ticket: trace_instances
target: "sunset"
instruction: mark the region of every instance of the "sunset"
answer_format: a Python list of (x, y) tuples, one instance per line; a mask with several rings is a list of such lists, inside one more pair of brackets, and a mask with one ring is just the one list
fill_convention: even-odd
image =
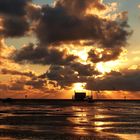
[[(0, 0), (0, 99), (2, 104), (1, 107), (5, 109), (5, 102), (11, 102), (17, 104), (35, 103), (44, 104), (45, 108), (50, 104), (53, 105), (48, 109), (57, 110), (56, 104), (59, 106), (55, 118), (61, 109), (67, 114), (67, 110), (61, 108), (65, 106), (65, 102), (69, 106), (72, 115), (64, 118), (71, 124), (76, 125), (71, 133), (75, 135), (86, 135), (90, 136), (91, 131), (104, 132), (113, 132), (111, 125), (115, 125), (113, 123), (105, 124), (106, 117), (109, 115), (111, 106), (117, 107), (119, 110), (123, 101), (124, 105), (121, 106), (135, 106), (139, 108), (140, 92), (140, 41), (139, 37), (140, 33), (140, 0)], [(129, 136), (125, 133), (125, 136), (120, 133), (115, 132), (117, 134), (105, 134), (103, 135), (109, 139), (128, 139)], [(92, 126), (88, 127), (79, 128), (79, 126), (86, 122), (90, 123), (92, 119)], [(134, 134), (132, 140), (137, 140), (137, 137), (140, 137), (140, 128), (135, 136)], [(78, 122), (78, 118), (72, 118), (72, 116), (79, 116), (84, 118)], [(96, 109), (94, 103), (105, 110)], [(13, 140), (10, 135), (6, 135), (7, 139)], [(94, 118), (87, 117), (88, 113), (93, 115)], [(7, 129), (0, 126), (0, 136), (2, 136), (1, 129)], [(112, 101), (116, 102), (122, 102), (116, 106)], [(38, 139), (48, 139), (44, 135), (44, 138), (35, 137)], [(107, 129), (101, 128), (103, 126), (109, 127)], [(126, 105), (126, 103), (132, 102), (132, 104)], [(102, 139), (99, 134), (98, 140)], [(77, 107), (78, 109), (80, 114), (77, 114)], [(90, 110), (95, 110), (95, 114)], [(95, 135), (95, 139), (98, 134), (97, 132)], [(108, 108), (107, 112), (106, 113), (105, 108)], [(74, 105), (78, 102), (78, 106)], [(87, 103), (91, 102), (91, 106)], [(96, 122), (97, 119), (102, 120)], [(5, 136), (0, 138), (5, 139)], [(85, 103), (84, 107), (81, 106)], [(95, 129), (92, 130), (94, 125)], [(109, 117), (113, 115), (111, 113)], [(18, 136), (16, 139), (20, 139)]]
[[(21, 2), (15, 0), (12, 3), (8, 0), (5, 2), (1, 0), (0, 14), (1, 12), (0, 21), (0, 30), (1, 34), (0, 38), (0, 66), (0, 90), (2, 98), (24, 98), (25, 94), (30, 93), (28, 97), (31, 98), (54, 98), (54, 93), (57, 100), (63, 98), (61, 94), (65, 89), (65, 94), (69, 93), (71, 89), (76, 89), (72, 86), (78, 83), (85, 83), (83, 89), (88, 90), (97, 91), (96, 86), (98, 86), (104, 96), (108, 99), (106, 92), (111, 90), (113, 86), (111, 98), (120, 98), (121, 95), (116, 96), (114, 91), (119, 91), (120, 95), (123, 91), (128, 93), (128, 99), (140, 99), (139, 88), (140, 75), (139, 62), (139, 46), (140, 42), (138, 36), (140, 32), (139, 27), (139, 4), (137, 0), (133, 2), (134, 11), (131, 10), (130, 6), (132, 2), (128, 0), (123, 2), (119, 1), (103, 0), (105, 1), (85, 1), (81, 6), (79, 1), (72, 2), (41, 0), (43, 1), (36, 0), (32, 1), (28, 0), (24, 0)], [(108, 82), (108, 79), (112, 80), (113, 85), (104, 83), (103, 80)], [(117, 88), (119, 80), (122, 84), (121, 88)], [(101, 89), (101, 84), (107, 85), (104, 89)], [(72, 92), (67, 98), (71, 99)], [(97, 80), (99, 85), (95, 84)], [(127, 89), (128, 83), (130, 83), (128, 88)], [(7, 6), (10, 8), (3, 8)], [(89, 86), (89, 80), (91, 85)], [(76, 9), (74, 6), (75, 3)]]

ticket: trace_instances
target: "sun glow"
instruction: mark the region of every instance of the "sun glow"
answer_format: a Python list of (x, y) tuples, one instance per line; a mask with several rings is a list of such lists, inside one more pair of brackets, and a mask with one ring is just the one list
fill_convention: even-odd
[[(92, 45), (92, 47), (86, 46), (82, 49), (74, 49), (74, 47), (71, 51), (71, 54), (73, 54), (79, 57), (78, 62), (82, 64), (87, 65), (89, 64), (92, 68), (93, 65), (93, 68), (96, 67), (94, 68), (102, 74), (98, 76), (104, 76), (105, 73), (108, 73), (112, 71), (120, 71), (118, 70), (127, 64), (125, 63), (127, 60), (126, 56), (127, 52), (127, 50), (123, 48), (121, 53), (119, 57), (117, 58), (119, 59), (107, 61), (102, 60), (103, 54), (104, 56), (104, 53), (109, 56), (112, 55), (111, 52), (112, 54), (111, 50), (107, 50), (102, 48), (96, 48), (95, 46), (94, 50)], [(96, 63), (90, 61), (89, 57), (89, 53), (92, 49), (99, 59), (101, 59), (101, 61), (97, 62), (99, 63), (94, 62)], [(81, 43), (83, 43), (82, 40)]]
[(82, 91), (86, 89), (84, 89), (85, 83), (76, 83), (73, 85), (73, 89), (77, 91)]
[(111, 61), (107, 62), (101, 62), (96, 64), (96, 69), (100, 72), (104, 74), (107, 72), (108, 73), (112, 71), (113, 70), (118, 70), (119, 68), (119, 62), (117, 61)]
[[(97, 70), (103, 74), (111, 72), (113, 70), (117, 70), (117, 72), (119, 68), (122, 61), (120, 58), (119, 60), (104, 62), (100, 62), (96, 64), (96, 70)], [(90, 62), (88, 60), (88, 51), (86, 50), (82, 50), (80, 51), (76, 51), (78, 52), (74, 53), (78, 55), (80, 59), (79, 58), (80, 63), (85, 64), (90, 64)], [(81, 84), (77, 85), (77, 86), (81, 86), (79, 85)], [(99, 50), (97, 51), (102, 51), (100, 50)]]
[(71, 50), (71, 53), (78, 56), (79, 58), (79, 62), (83, 64), (87, 64), (88, 62), (88, 52), (89, 52), (91, 48), (89, 47), (85, 47), (85, 48), (81, 50), (82, 49), (78, 50), (80, 49), (75, 50)]
[(83, 50), (84, 51), (80, 51), (79, 50), (78, 55), (83, 62), (86, 62), (88, 57), (88, 56), (87, 52)]
[(101, 62), (102, 63), (98, 63), (96, 66), (97, 70), (102, 73), (104, 74), (106, 72), (110, 72), (112, 70), (108, 67), (105, 67), (103, 63)]

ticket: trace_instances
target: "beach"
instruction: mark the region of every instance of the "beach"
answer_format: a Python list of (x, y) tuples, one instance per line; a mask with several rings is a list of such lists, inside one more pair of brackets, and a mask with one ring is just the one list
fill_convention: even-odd
[(91, 103), (85, 102), (76, 102), (69, 100), (14, 100), (11, 102), (0, 102), (0, 140), (140, 140), (140, 101), (96, 101)]

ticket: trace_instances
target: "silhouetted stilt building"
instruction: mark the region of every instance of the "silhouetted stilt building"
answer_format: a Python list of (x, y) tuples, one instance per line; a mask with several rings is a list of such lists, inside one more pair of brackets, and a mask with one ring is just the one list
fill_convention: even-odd
[(79, 101), (84, 101), (86, 98), (86, 92), (75, 92), (74, 90), (74, 98), (73, 96), (74, 100)]
[(74, 95), (72, 97), (73, 100), (78, 101), (90, 101), (88, 102), (93, 101), (93, 98), (92, 93), (91, 91), (91, 95), (87, 95), (86, 92), (80, 91), (81, 92), (77, 91), (79, 92), (75, 91), (74, 90)]

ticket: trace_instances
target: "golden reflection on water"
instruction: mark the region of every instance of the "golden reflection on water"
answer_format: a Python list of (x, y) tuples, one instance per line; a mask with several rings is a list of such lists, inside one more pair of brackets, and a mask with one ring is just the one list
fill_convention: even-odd
[[(104, 125), (104, 122), (100, 121), (95, 121), (94, 123), (93, 121), (93, 126), (94, 126), (96, 131), (101, 131), (103, 128), (104, 127), (100, 127)], [(106, 118), (102, 115), (98, 115), (100, 114), (94, 116), (95, 119)]]
[(17, 140), (17, 139), (10, 137), (2, 137), (1, 135), (0, 140)]
[(99, 121), (93, 123), (95, 124), (92, 124), (96, 127), (94, 127), (96, 131), (100, 131), (104, 129), (103, 128), (102, 126), (104, 125), (104, 122), (97, 122)]
[[(74, 113), (74, 117), (70, 117), (68, 120), (72, 122), (72, 123), (76, 125), (81, 125), (79, 126), (74, 127), (73, 133), (74, 132), (76, 134), (86, 134), (90, 133), (88, 131), (89, 129), (93, 131), (101, 132), (104, 127), (105, 123), (106, 124), (110, 122), (98, 121), (98, 119), (101, 119), (109, 117), (110, 116), (106, 116), (101, 114), (95, 114), (98, 112), (94, 112), (95, 115), (91, 115), (91, 113), (89, 116), (89, 110), (86, 108), (77, 107), (73, 107), (72, 109)], [(96, 119), (95, 121), (91, 119)]]
[(127, 140), (131, 140), (129, 139), (134, 140), (140, 140), (140, 134), (115, 134), (118, 136), (122, 139)]
[(80, 127), (75, 127), (73, 128), (73, 132), (74, 134), (83, 135), (88, 135), (89, 134), (85, 127), (84, 127), (78, 126)]
[(87, 112), (77, 112), (75, 115), (78, 117), (73, 118), (73, 123), (77, 124), (81, 124), (88, 123), (88, 119), (86, 113)]
[(0, 129), (11, 129), (10, 125), (0, 125)]
[(111, 116), (103, 115), (104, 114), (100, 115), (102, 114), (98, 115), (100, 114), (94, 116), (94, 117), (97, 121), (95, 121), (91, 124), (94, 126), (95, 130), (99, 132), (103, 130), (105, 128), (104, 125), (109, 124), (113, 124), (113, 122), (112, 122), (98, 121), (98, 119), (105, 119)]
[(74, 127), (73, 132), (76, 134), (89, 134), (89, 131), (88, 130), (95, 132), (101, 133), (100, 132), (104, 133), (101, 131), (106, 128), (104, 126), (108, 124), (113, 125), (113, 122), (104, 121), (105, 119), (111, 117), (108, 115), (100, 114), (98, 113), (102, 113), (98, 110), (92, 110), (94, 111), (93, 113), (89, 112), (89, 110), (88, 109), (83, 107), (84, 108), (80, 107), (72, 107), (72, 109), (74, 117), (70, 117), (67, 119), (75, 125), (78, 125)]
[(78, 125), (74, 127), (73, 132), (75, 134), (83, 135), (87, 135), (88, 134), (87, 127), (86, 127), (89, 121), (87, 115), (87, 110), (83, 108), (77, 107), (73, 107), (72, 109), (74, 113), (74, 117), (70, 117), (68, 120), (72, 122), (72, 123)]

